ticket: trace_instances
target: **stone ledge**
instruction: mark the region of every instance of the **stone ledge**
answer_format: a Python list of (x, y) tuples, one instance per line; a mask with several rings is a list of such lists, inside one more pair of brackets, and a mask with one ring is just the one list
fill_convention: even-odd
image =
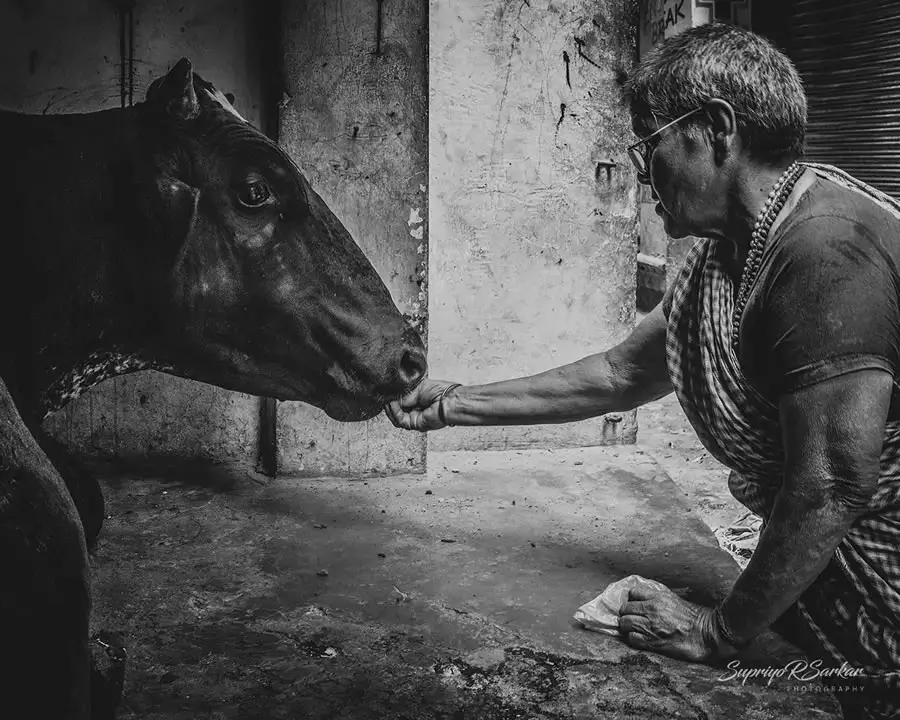
[(636, 299), (637, 309), (642, 312), (650, 312), (662, 299), (667, 286), (666, 260), (655, 256), (639, 253), (637, 257), (637, 284)]

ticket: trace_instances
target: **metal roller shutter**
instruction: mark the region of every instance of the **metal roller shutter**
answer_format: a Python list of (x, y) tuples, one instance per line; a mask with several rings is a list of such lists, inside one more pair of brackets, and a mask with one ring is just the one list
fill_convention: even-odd
[(900, 2), (892, 0), (794, 0), (787, 11), (786, 49), (805, 81), (809, 100), (807, 159), (833, 164), (900, 199)]

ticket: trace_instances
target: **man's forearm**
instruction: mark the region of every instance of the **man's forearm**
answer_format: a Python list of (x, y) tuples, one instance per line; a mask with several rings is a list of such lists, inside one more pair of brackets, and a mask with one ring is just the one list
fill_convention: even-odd
[(722, 606), (722, 614), (725, 625), (737, 642), (748, 641), (769, 628), (809, 587), (824, 569), (859, 513), (838, 501), (830, 500), (814, 505), (805, 499), (779, 495), (771, 517), (764, 530), (751, 560)]
[(455, 425), (513, 425), (562, 423), (581, 420), (625, 409), (622, 379), (617, 377), (606, 353), (598, 353), (569, 364), (536, 375), (487, 384), (461, 387), (452, 392), (443, 402), (447, 421)]
[(667, 322), (661, 304), (645, 317), (624, 341), (606, 351), (588, 356), (576, 362), (555, 368), (536, 375), (488, 384), (460, 387), (446, 396), (443, 405), (446, 422), (457, 425), (518, 425), (573, 422), (613, 412), (629, 410), (670, 393), (672, 389), (666, 362), (666, 342)]

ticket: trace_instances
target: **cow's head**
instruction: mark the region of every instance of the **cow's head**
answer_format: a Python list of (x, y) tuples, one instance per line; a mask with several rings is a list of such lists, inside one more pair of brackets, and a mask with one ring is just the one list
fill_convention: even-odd
[(163, 278), (139, 284), (157, 309), (161, 358), (177, 374), (251, 394), (308, 402), (340, 420), (362, 420), (376, 415), (383, 403), (418, 382), (427, 370), (422, 341), (401, 315), (381, 279), (350, 235), (282, 149), (239, 116), (226, 97), (192, 71), (190, 62), (184, 58), (163, 78), (154, 81), (139, 109), (143, 163), (143, 212), (147, 227), (139, 253), (144, 278)]

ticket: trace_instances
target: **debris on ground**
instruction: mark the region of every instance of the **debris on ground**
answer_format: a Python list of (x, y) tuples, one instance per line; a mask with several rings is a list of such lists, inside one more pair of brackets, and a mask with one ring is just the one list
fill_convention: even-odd
[(395, 603), (399, 604), (401, 603), (410, 602), (412, 599), (412, 595), (403, 591), (394, 583), (393, 589), (398, 593), (399, 597), (395, 599)]
[(762, 519), (752, 512), (748, 511), (730, 525), (716, 528), (714, 534), (720, 547), (730, 554), (742, 569), (746, 567), (757, 545), (762, 530)]

